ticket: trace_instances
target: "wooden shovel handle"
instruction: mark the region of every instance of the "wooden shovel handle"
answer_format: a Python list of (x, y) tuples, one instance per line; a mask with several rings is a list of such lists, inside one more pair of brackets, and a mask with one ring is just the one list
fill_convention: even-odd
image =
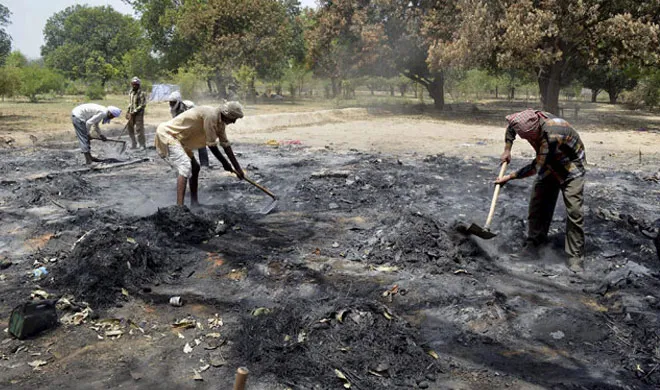
[(235, 381), (234, 385), (233, 390), (244, 390), (247, 378), (249, 372), (247, 368), (245, 367), (240, 367), (237, 369)]
[(265, 187), (257, 183), (251, 179), (244, 175), (244, 180), (256, 187), (271, 197), (272, 199), (276, 200), (277, 198), (272, 192)]
[[(484, 229), (488, 229), (491, 223), (494, 213), (497, 200), (500, 190), (501, 186), (500, 184), (496, 184), (491, 204), (489, 213), (485, 224)], [(505, 160), (502, 164), (498, 177), (498, 179), (503, 177), (508, 164)]]

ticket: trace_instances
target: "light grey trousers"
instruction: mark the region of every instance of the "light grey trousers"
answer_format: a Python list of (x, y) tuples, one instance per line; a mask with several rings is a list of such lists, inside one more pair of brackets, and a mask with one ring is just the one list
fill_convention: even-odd
[(87, 129), (85, 121), (84, 121), (77, 117), (72, 115), (72, 122), (80, 145), (81, 153), (90, 153), (90, 146), (89, 133)]

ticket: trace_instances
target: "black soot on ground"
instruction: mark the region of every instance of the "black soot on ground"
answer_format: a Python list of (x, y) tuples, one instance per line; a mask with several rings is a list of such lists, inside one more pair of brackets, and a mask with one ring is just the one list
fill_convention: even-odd
[(417, 331), (408, 323), (394, 314), (384, 305), (374, 301), (355, 299), (320, 304), (316, 302), (298, 302), (294, 305), (247, 315), (243, 319), (237, 347), (241, 360), (246, 361), (257, 375), (274, 375), (283, 383), (296, 388), (335, 389), (349, 382), (353, 388), (365, 389), (390, 388), (398, 387), (411, 388), (423, 381), (433, 380), (439, 371), (438, 363), (421, 344)]
[(174, 271), (186, 265), (183, 257), (179, 256), (172, 249), (178, 247), (182, 241), (187, 244), (197, 244), (211, 236), (212, 222), (191, 213), (186, 207), (173, 206), (161, 209), (149, 217), (108, 224), (90, 230), (76, 242), (66, 262), (56, 271), (55, 285), (94, 306), (108, 306), (116, 303), (122, 292), (122, 288), (132, 293), (140, 290), (143, 285), (166, 279)]

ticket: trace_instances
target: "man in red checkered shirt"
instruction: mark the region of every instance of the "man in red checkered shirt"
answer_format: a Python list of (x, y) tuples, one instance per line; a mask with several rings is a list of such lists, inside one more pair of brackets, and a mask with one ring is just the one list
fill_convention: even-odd
[(586, 158), (584, 146), (579, 135), (568, 122), (549, 113), (530, 109), (507, 116), (508, 125), (505, 138), (505, 150), (501, 157), (502, 161), (511, 162), (511, 148), (516, 135), (527, 140), (536, 151), (536, 159), (516, 172), (498, 179), (495, 183), (504, 184), (510, 180), (523, 178), (536, 175), (529, 207), (528, 220), (528, 234), (525, 253), (533, 255), (538, 247), (546, 242), (558, 195), (561, 190), (567, 213), (565, 251), (568, 256), (568, 267), (576, 273), (582, 269), (584, 254), (584, 234), (583, 195)]

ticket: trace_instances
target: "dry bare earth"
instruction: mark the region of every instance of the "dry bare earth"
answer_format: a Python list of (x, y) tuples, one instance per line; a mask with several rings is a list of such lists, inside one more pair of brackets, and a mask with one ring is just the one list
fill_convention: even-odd
[[(568, 273), (561, 261), (563, 216), (560, 206), (553, 227), (553, 241), (541, 259), (516, 259), (509, 255), (521, 246), (530, 180), (505, 187), (493, 227), (500, 235), (489, 242), (466, 238), (452, 228), (456, 220), (483, 222), (489, 201), (502, 128), (479, 125), (458, 133), (450, 122), (416, 122), (417, 136), (398, 115), (366, 122), (359, 111), (306, 114), (331, 117), (312, 127), (297, 116), (254, 118), (244, 123), (291, 121), (253, 134), (242, 128), (231, 132), (250, 175), (272, 188), (281, 198), (277, 211), (265, 217), (255, 213), (268, 200), (256, 190), (216, 170), (203, 170), (201, 188), (202, 210), (160, 209), (174, 202), (174, 177), (160, 160), (113, 170), (57, 175), (34, 181), (24, 179), (45, 170), (60, 171), (77, 167), (76, 150), (36, 148), (2, 152), (0, 255), (15, 263), (3, 271), (1, 317), (6, 322), (11, 308), (38, 287), (55, 294), (74, 293), (77, 300), (89, 300), (99, 317), (78, 326), (63, 325), (30, 341), (3, 340), (0, 384), (34, 388), (103, 388), (108, 387), (229, 388), (235, 367), (246, 364), (252, 371), (249, 384), (252, 389), (339, 388), (345, 381), (337, 377), (336, 368), (358, 389), (397, 388), (653, 388), (658, 386), (658, 263), (647, 235), (658, 231), (659, 186), (652, 178), (653, 168), (633, 160), (635, 171), (591, 166), (586, 198), (588, 254), (585, 274)], [(364, 134), (346, 146), (353, 148), (371, 134), (392, 131), (387, 154), (340, 149), (337, 141), (357, 132)], [(657, 140), (657, 133), (630, 134), (633, 144), (620, 147), (587, 143), (590, 156), (635, 155), (635, 148)], [(431, 137), (432, 124), (444, 135), (434, 145), (448, 155), (405, 154), (418, 137)], [(35, 283), (27, 274), (37, 261), (48, 260), (49, 278)], [(302, 145), (282, 145), (277, 148), (243, 142), (248, 139), (302, 140)], [(124, 333), (117, 339), (94, 324), (111, 317)], [(175, 329), (170, 324), (187, 316), (201, 322), (201, 328)], [(181, 295), (187, 304), (178, 308), (166, 304), (171, 295)], [(94, 145), (103, 155), (117, 157), (108, 145)], [(36, 371), (26, 363), (37, 360), (48, 362)], [(493, 143), (477, 144), (479, 130)], [(390, 298), (382, 295), (396, 285), (399, 291)], [(462, 148), (447, 140), (473, 144)], [(211, 321), (217, 312), (224, 325)], [(204, 381), (192, 380), (196, 369)], [(93, 229), (74, 249), (73, 243)], [(402, 143), (393, 134), (405, 135)], [(323, 148), (306, 146), (318, 142)]]

